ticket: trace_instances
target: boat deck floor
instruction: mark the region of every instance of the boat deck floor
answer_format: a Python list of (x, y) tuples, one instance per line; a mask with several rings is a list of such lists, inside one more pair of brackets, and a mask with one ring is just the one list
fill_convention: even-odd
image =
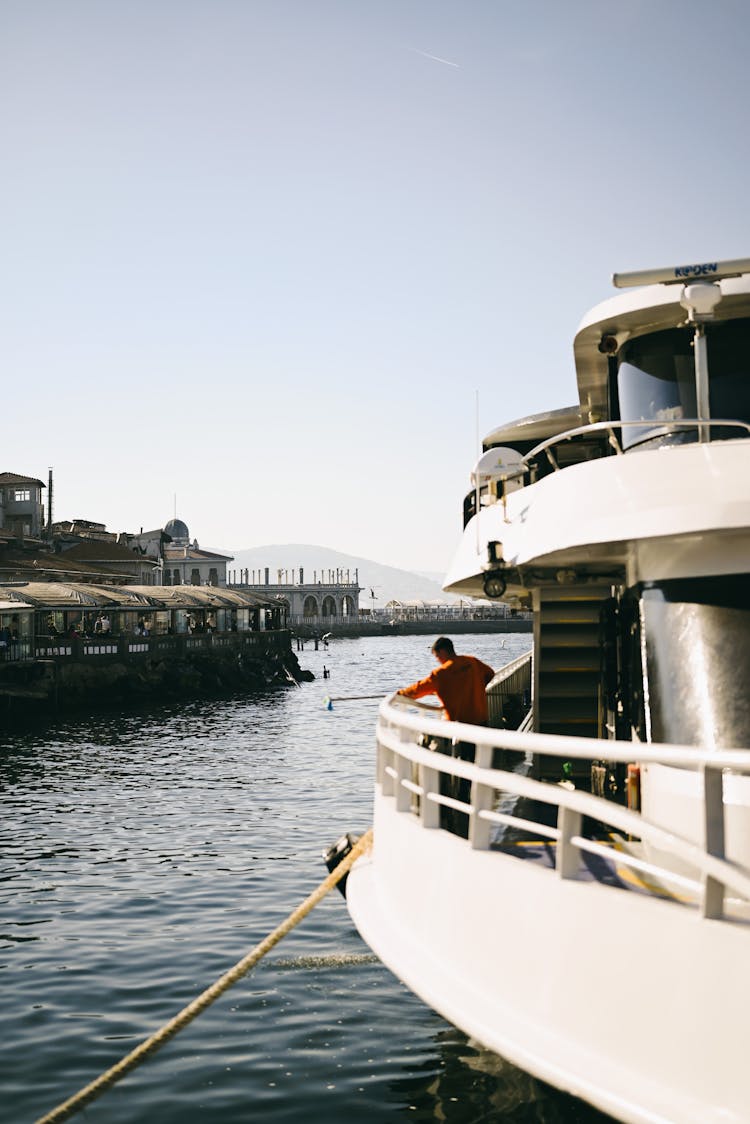
[[(690, 871), (676, 871), (674, 880), (654, 869), (654, 864), (647, 862), (640, 841), (626, 838), (613, 832), (600, 823), (584, 818), (581, 835), (607, 849), (608, 855), (580, 850), (578, 868), (574, 877), (575, 881), (595, 882), (618, 889), (668, 900), (687, 907), (697, 908), (700, 902), (700, 890), (684, 884), (690, 881)], [(557, 842), (544, 837), (543, 832), (509, 825), (498, 827), (490, 844), (490, 851), (503, 853), (520, 860), (554, 870), (557, 864)], [(556, 807), (539, 802), (519, 799), (512, 808), (505, 806), (502, 810), (548, 829), (556, 827)], [(735, 898), (725, 902), (726, 915), (733, 920), (750, 924), (750, 903)], [(649, 868), (646, 872), (629, 864), (629, 859)]]
[[(623, 867), (618, 861), (618, 849), (623, 846), (619, 837), (611, 836), (607, 839), (600, 838), (596, 840), (612, 847), (612, 858), (581, 852), (579, 865), (575, 878), (580, 881), (594, 881), (625, 890), (664, 894), (674, 900), (681, 900), (681, 896), (670, 892), (667, 888), (656, 887), (643, 879), (634, 871)], [(492, 842), (490, 849), (504, 853), (527, 862), (538, 864), (554, 870), (556, 866), (557, 842), (533, 837), (533, 833), (525, 833), (525, 837), (509, 838), (505, 836)]]

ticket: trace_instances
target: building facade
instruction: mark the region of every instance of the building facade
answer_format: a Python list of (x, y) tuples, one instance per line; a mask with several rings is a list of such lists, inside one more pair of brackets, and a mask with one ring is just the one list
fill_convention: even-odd
[(359, 621), (359, 594), (362, 588), (359, 584), (357, 569), (352, 580), (350, 570), (327, 570), (313, 571), (312, 581), (306, 579), (304, 568), (272, 571), (267, 567), (256, 570), (245, 570), (230, 572), (229, 581), (230, 588), (245, 590), (269, 597), (283, 598), (289, 605), (289, 625), (307, 625), (324, 629), (336, 624), (353, 624)]
[(171, 540), (163, 545), (163, 585), (207, 585), (221, 587), (227, 586), (227, 565), (234, 557), (200, 549), (197, 539), (190, 542), (189, 528), (182, 520), (174, 518), (165, 525), (164, 534)]
[(41, 539), (45, 526), (45, 514), (42, 496), (43, 482), (35, 478), (4, 471), (0, 476), (0, 532), (6, 540)]

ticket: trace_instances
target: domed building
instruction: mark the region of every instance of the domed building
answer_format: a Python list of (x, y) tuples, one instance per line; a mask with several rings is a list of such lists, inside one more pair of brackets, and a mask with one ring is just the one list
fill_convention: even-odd
[(169, 520), (163, 530), (164, 536), (170, 540), (163, 545), (163, 585), (201, 585), (226, 586), (227, 563), (233, 560), (233, 556), (225, 555), (200, 549), (197, 539), (190, 542), (189, 528), (184, 521), (175, 517)]
[(184, 546), (189, 545), (189, 531), (186, 523), (179, 519), (173, 518), (164, 527), (164, 533), (170, 536), (173, 546)]

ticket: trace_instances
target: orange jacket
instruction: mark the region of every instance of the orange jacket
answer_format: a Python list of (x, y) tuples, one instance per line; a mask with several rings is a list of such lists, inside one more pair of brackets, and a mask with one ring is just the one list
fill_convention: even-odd
[(399, 694), (412, 698), (418, 698), (433, 694), (437, 695), (445, 709), (446, 719), (481, 725), (487, 724), (488, 710), (485, 688), (494, 675), (494, 670), (473, 656), (457, 655), (436, 669), (427, 677), (399, 691)]

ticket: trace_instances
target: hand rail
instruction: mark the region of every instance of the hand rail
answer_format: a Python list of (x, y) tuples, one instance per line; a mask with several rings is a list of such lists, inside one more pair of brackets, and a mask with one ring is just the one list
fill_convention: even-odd
[[(455, 809), (469, 816), (469, 845), (474, 849), (489, 850), (492, 822), (515, 823), (515, 816), (492, 811), (498, 791), (557, 808), (558, 826), (545, 834), (557, 840), (556, 866), (560, 878), (574, 878), (582, 851), (593, 849), (581, 833), (584, 816), (667, 852), (698, 873), (695, 880), (663, 865), (618, 853), (618, 862), (695, 891), (703, 917), (722, 919), (728, 890), (750, 903), (750, 870), (724, 857), (723, 768), (750, 774), (750, 750), (707, 751), (683, 746), (649, 746), (552, 735), (528, 734), (410, 716), (392, 697), (381, 704), (378, 726), (378, 778), (385, 796), (394, 796), (399, 812), (415, 812), (425, 828), (439, 827), (435, 805)], [(706, 844), (705, 848), (614, 802), (562, 785), (544, 783), (505, 769), (489, 767), (494, 747), (588, 758), (600, 756), (608, 760), (651, 761), (703, 770)], [(475, 743), (477, 760), (475, 764), (428, 748), (404, 737), (404, 732)], [(440, 793), (439, 776), (444, 773), (471, 782), (470, 803)], [(415, 806), (409, 794), (419, 798)]]
[(555, 470), (560, 470), (551, 453), (554, 446), (578, 436), (600, 432), (608, 432), (609, 442), (619, 455), (623, 455), (624, 451), (614, 432), (627, 428), (652, 429), (662, 433), (677, 432), (685, 429), (727, 427), (744, 429), (750, 437), (750, 424), (740, 420), (722, 419), (702, 419), (680, 418), (669, 419), (609, 420), (576, 427), (547, 439), (530, 450), (523, 458), (524, 471), (528, 471), (533, 461), (544, 451)]
[(394, 694), (384, 699), (379, 711), (380, 718), (387, 723), (394, 723), (414, 732), (461, 741), (466, 741), (483, 746), (520, 752), (542, 753), (563, 758), (603, 759), (611, 762), (634, 763), (657, 763), (693, 769), (708, 767), (750, 773), (750, 749), (728, 747), (712, 750), (703, 750), (692, 746), (643, 743), (551, 734), (528, 733), (443, 720), (426, 720), (403, 713), (404, 706), (414, 706), (416, 701)]

